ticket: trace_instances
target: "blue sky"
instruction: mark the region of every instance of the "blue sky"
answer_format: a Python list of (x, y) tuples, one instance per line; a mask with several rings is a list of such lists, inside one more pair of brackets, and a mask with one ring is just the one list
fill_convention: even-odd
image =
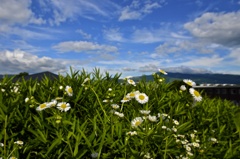
[(240, 0), (121, 0), (38, 0), (0, 0), (0, 74), (13, 74), (23, 72), (35, 73), (45, 71), (50, 71), (56, 73), (64, 73), (69, 72), (70, 65), (75, 70), (84, 69), (91, 73), (94, 67), (99, 68), (103, 72), (108, 71), (110, 74), (121, 73), (123, 77), (128, 75), (135, 76), (157, 72), (160, 67), (168, 72), (199, 73), (219, 73), (240, 74)]

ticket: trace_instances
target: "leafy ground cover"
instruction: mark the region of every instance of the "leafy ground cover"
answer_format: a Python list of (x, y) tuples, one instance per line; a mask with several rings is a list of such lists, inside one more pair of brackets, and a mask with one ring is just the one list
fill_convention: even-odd
[(99, 68), (90, 73), (83, 71), (73, 71), (65, 77), (61, 76), (56, 80), (49, 80), (47, 77), (40, 82), (30, 80), (13, 83), (10, 78), (5, 78), (1, 81), (0, 90), (0, 157), (7, 159), (22, 158), (27, 159), (38, 158), (98, 158), (121, 159), (162, 158), (166, 159), (185, 158), (204, 159), (235, 158), (239, 158), (240, 151), (239, 126), (240, 117), (239, 108), (229, 101), (217, 99), (210, 99), (201, 96), (201, 93), (193, 89), (194, 82), (190, 80), (185, 80), (180, 83), (165, 83), (164, 77), (168, 74), (161, 69), (162, 76), (153, 73), (154, 80), (149, 82), (143, 80), (136, 84), (129, 76), (123, 82), (119, 82), (120, 73), (110, 77), (109, 73), (101, 74)]

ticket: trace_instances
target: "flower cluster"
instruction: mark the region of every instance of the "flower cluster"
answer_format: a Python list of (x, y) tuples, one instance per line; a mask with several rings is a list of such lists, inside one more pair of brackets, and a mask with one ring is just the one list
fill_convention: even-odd
[[(202, 101), (202, 97), (198, 91), (193, 88), (192, 87), (197, 85), (196, 84), (194, 81), (193, 81), (189, 79), (185, 79), (182, 81), (188, 85), (188, 86), (192, 86), (191, 87), (190, 89), (189, 87), (189, 91), (192, 96), (193, 96), (194, 100), (198, 102)], [(185, 85), (181, 85), (180, 89), (181, 91), (185, 91), (186, 90), (186, 86)]]

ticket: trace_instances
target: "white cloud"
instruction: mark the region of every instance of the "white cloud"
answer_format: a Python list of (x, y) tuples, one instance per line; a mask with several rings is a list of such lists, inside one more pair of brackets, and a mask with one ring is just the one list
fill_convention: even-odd
[(233, 59), (233, 62), (231, 59), (231, 64), (234, 65), (240, 66), (240, 47), (238, 48), (236, 48), (232, 49), (229, 55), (229, 57)]
[(35, 55), (19, 50), (17, 50), (11, 51), (7, 50), (5, 51), (1, 51), (0, 54), (1, 58), (0, 59), (0, 73), (3, 74), (7, 73), (10, 74), (14, 74), (18, 73), (23, 72), (33, 73), (47, 71), (56, 72), (62, 72), (66, 70), (66, 65), (67, 63), (62, 60), (53, 59), (48, 57), (39, 57)]
[(140, 19), (147, 15), (148, 14), (152, 13), (153, 10), (158, 8), (162, 6), (158, 3), (156, 2), (152, 3), (151, 1), (140, 2), (142, 1), (133, 0), (131, 4), (127, 6), (122, 9), (121, 14), (119, 18), (119, 21), (131, 20), (136, 19)]
[(95, 43), (84, 41), (69, 41), (65, 42), (62, 42), (52, 47), (55, 49), (61, 52), (82, 52), (86, 51), (87, 52), (91, 51), (102, 52), (116, 52), (118, 51), (117, 47), (108, 45), (100, 45)]
[(222, 13), (205, 13), (191, 22), (186, 23), (184, 26), (192, 35), (203, 40), (209, 41), (209, 42), (221, 44), (227, 46), (233, 46), (240, 45), (240, 11), (236, 12)]
[(202, 57), (196, 57), (196, 59), (193, 58), (189, 61), (181, 63), (181, 65), (192, 67), (200, 67), (204, 68), (209, 67), (215, 67), (220, 65), (224, 60), (224, 58), (222, 57), (217, 56), (219, 55), (214, 55), (210, 57), (208, 56), (207, 58), (206, 56)]
[(159, 56), (171, 53), (181, 53), (183, 52), (188, 53), (192, 51), (194, 51), (197, 53), (201, 53), (205, 54), (210, 53), (214, 53), (214, 49), (220, 48), (220, 46), (219, 45), (207, 44), (203, 42), (195, 41), (180, 40), (176, 40), (175, 42), (172, 41), (166, 42), (162, 44), (155, 48), (155, 52), (154, 56), (156, 56), (156, 54), (161, 55)]
[(123, 42), (127, 41), (123, 36), (123, 35), (119, 30), (119, 28), (114, 28), (110, 29), (106, 29), (103, 31), (104, 33), (105, 38), (110, 41)]
[(80, 29), (76, 30), (76, 32), (82, 35), (84, 39), (91, 39), (91, 34), (87, 34), (87, 33)]
[(77, 0), (79, 1), (73, 0), (63, 0), (59, 1), (51, 0), (45, 0), (47, 1), (41, 5), (45, 7), (47, 3), (49, 5), (47, 6), (52, 8), (53, 9), (47, 12), (52, 12), (52, 13), (53, 15), (52, 19), (49, 19), (49, 21), (53, 26), (54, 24), (58, 25), (63, 22), (67, 20), (74, 20), (78, 17), (80, 16), (88, 19), (92, 19), (97, 20), (96, 15), (98, 16), (105, 17), (107, 18), (112, 16), (119, 8), (119, 6), (112, 2), (108, 0), (103, 0), (99, 1), (89, 0), (88, 1), (82, 0)]
[(45, 23), (45, 21), (44, 20), (40, 18), (40, 19), (35, 17), (34, 14), (29, 7), (31, 4), (31, 0), (20, 0), (22, 1), (16, 0), (1, 0), (0, 11), (1, 9), (0, 16), (0, 24), (2, 23), (6, 25), (7, 24), (11, 25), (18, 24), (26, 24), (30, 23), (39, 24)]

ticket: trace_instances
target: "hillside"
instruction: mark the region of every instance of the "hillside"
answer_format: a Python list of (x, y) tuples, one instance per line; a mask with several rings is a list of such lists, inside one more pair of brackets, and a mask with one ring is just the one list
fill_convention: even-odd
[[(240, 75), (222, 74), (195, 74), (177, 73), (168, 73), (168, 75), (162, 75), (160, 76), (165, 77), (167, 82), (170, 82), (175, 80), (190, 79), (200, 84), (201, 83), (207, 83), (212, 84), (210, 83), (227, 84), (240, 84)], [(132, 78), (136, 81), (138, 81), (141, 79), (146, 79), (146, 81), (150, 81), (153, 80), (153, 76), (151, 75), (143, 75), (145, 76), (140, 76)], [(158, 74), (160, 74), (159, 72)]]

